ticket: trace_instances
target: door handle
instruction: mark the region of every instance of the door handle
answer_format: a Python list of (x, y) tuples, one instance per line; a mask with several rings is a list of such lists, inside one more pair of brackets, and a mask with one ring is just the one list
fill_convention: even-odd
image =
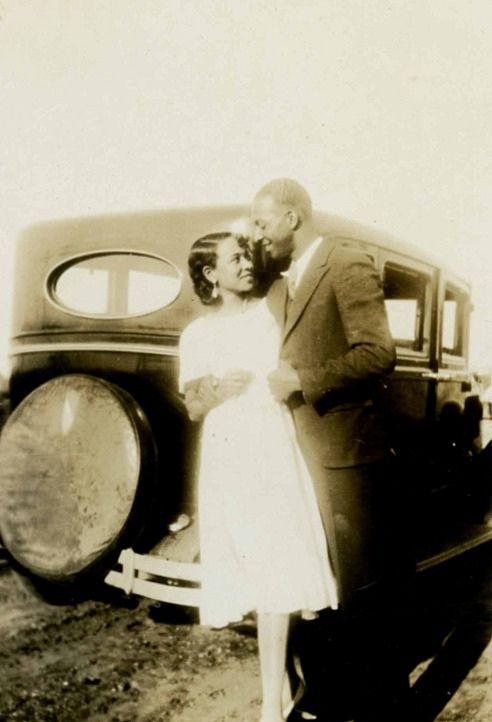
[(421, 378), (428, 380), (433, 380), (439, 382), (453, 381), (454, 382), (464, 384), (470, 388), (462, 388), (463, 391), (471, 391), (471, 379), (469, 374), (461, 372), (454, 373), (441, 371), (426, 371), (421, 373)]
[(426, 371), (421, 374), (422, 378), (431, 380), (440, 381), (449, 381), (453, 379), (453, 375), (449, 373), (441, 372)]

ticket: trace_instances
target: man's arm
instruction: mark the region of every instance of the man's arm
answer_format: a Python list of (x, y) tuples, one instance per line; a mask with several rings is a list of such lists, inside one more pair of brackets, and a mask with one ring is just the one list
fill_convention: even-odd
[(349, 348), (346, 353), (336, 358), (329, 359), (315, 367), (304, 367), (300, 366), (296, 369), (299, 377), (300, 387), (307, 402), (315, 405), (322, 401), (324, 407), (343, 402), (345, 390), (355, 390), (366, 382), (374, 381), (393, 370), (396, 360), (394, 343), (390, 334), (383, 293), (379, 276), (370, 259), (364, 253), (350, 249), (340, 249), (333, 260), (329, 273), (343, 327)]

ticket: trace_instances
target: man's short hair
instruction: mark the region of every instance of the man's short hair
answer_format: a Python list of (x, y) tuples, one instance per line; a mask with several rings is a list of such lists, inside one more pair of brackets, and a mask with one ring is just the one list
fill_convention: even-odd
[(312, 215), (312, 204), (310, 196), (304, 187), (298, 182), (292, 179), (286, 178), (279, 178), (271, 181), (262, 187), (257, 193), (255, 198), (266, 197), (270, 197), (277, 202), (294, 210), (301, 216), (303, 220), (309, 220)]

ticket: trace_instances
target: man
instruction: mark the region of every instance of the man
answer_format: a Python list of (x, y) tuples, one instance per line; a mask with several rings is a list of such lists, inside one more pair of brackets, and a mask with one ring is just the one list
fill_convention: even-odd
[[(384, 550), (389, 540), (386, 521), (388, 448), (382, 416), (377, 403), (377, 382), (395, 366), (395, 351), (388, 325), (380, 279), (369, 256), (339, 239), (320, 236), (313, 223), (311, 201), (307, 191), (293, 179), (274, 179), (257, 193), (251, 208), (256, 240), (262, 243), (274, 261), (292, 260), (287, 276), (274, 282), (268, 293), (269, 305), (284, 329), (279, 366), (270, 376), (270, 387), (275, 398), (288, 404), (292, 411), (299, 443), (312, 475), (338, 585), (341, 611), (322, 614), (317, 622), (306, 622), (297, 647), (308, 689), (304, 712), (296, 711), (290, 719), (341, 719), (330, 700), (339, 685), (334, 678), (344, 661), (329, 658), (334, 638), (340, 639), (340, 628), (345, 629), (338, 655), (348, 649), (353, 699), (358, 720), (387, 719), (381, 706), (386, 691), (385, 669), (375, 670), (372, 652), (385, 646), (373, 611), (380, 605), (372, 590), (385, 576)], [(314, 638), (314, 644), (305, 644), (308, 637)]]

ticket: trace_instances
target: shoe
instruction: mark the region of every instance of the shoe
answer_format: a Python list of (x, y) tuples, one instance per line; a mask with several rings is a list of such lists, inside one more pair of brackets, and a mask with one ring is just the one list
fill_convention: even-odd
[[(308, 722), (308, 720), (312, 720), (314, 722), (319, 722), (317, 715), (310, 715), (310, 713), (303, 712), (300, 710), (294, 707), (290, 714), (288, 716), (286, 722)], [(308, 715), (310, 716), (303, 716)]]
[(286, 722), (353, 722), (353, 720), (345, 716), (335, 716), (324, 714), (318, 715), (314, 713), (310, 713), (294, 707), (292, 711), (288, 716)]

